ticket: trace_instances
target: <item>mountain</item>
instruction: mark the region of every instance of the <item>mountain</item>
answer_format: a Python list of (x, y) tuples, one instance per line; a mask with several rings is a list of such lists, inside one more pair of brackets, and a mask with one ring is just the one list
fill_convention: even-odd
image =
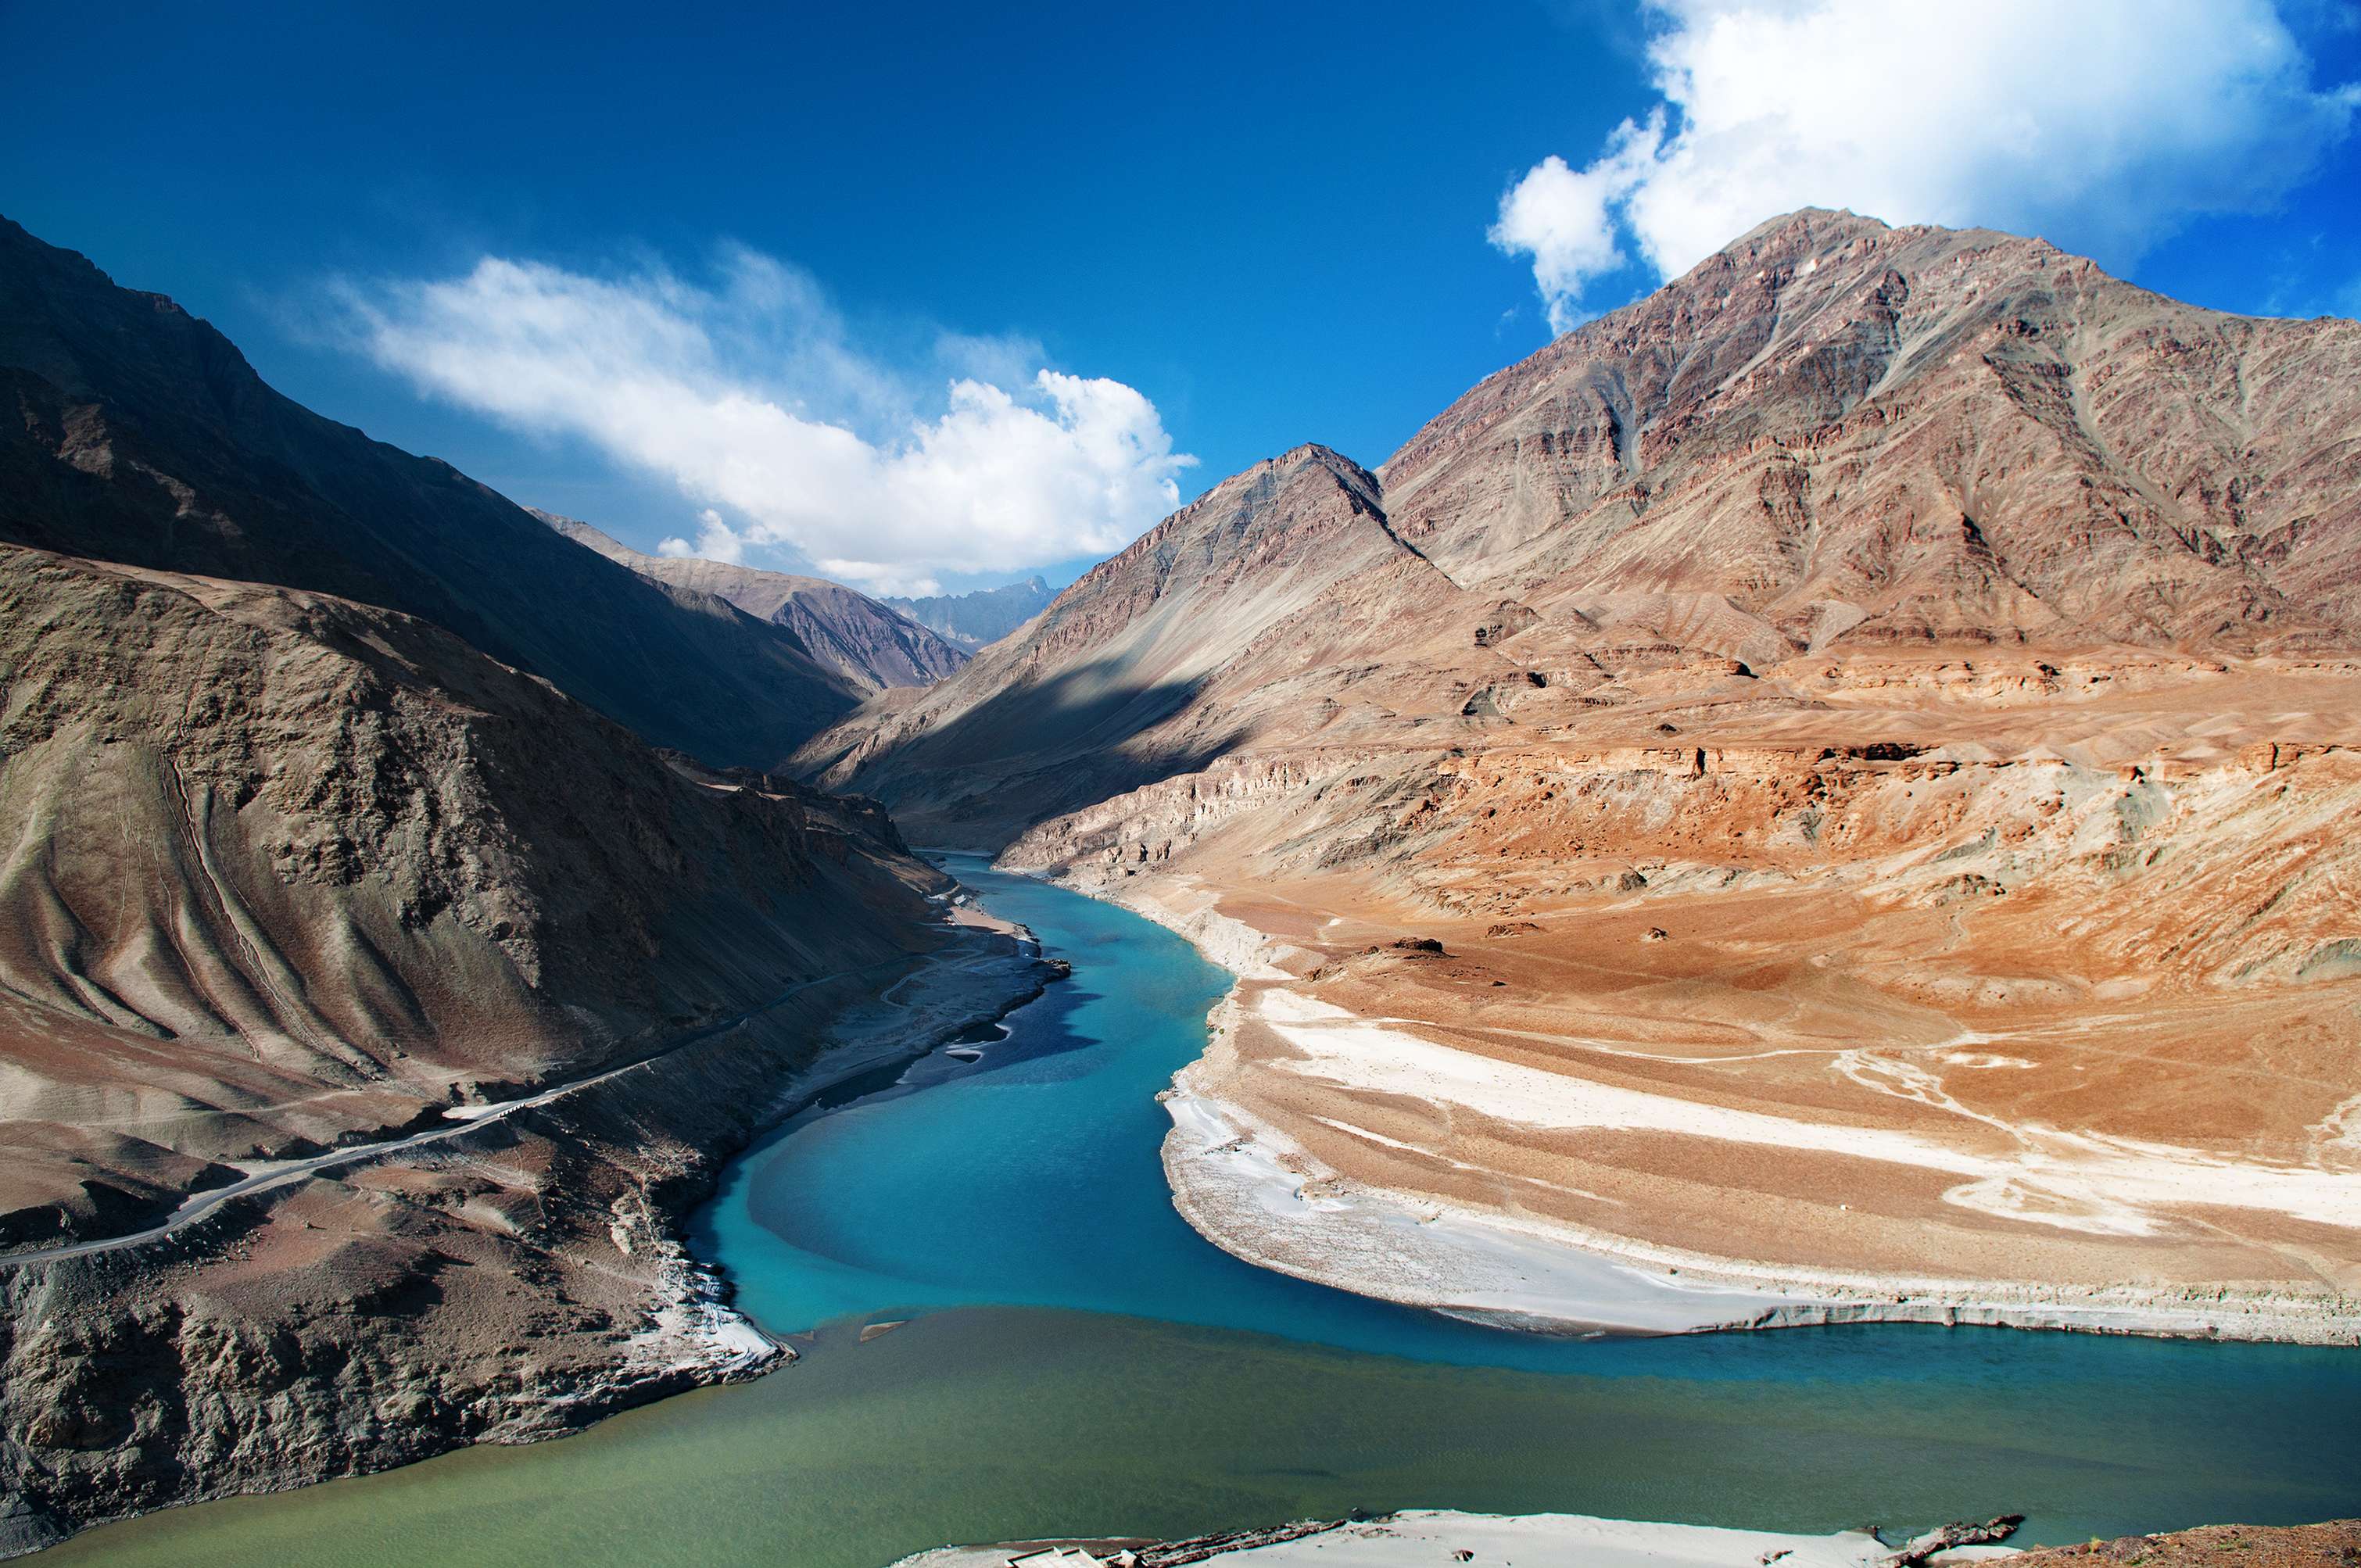
[[(1016, 937), (946, 917), (950, 880), (914, 856), (875, 804), (824, 795), (758, 768), (872, 687), (816, 657), (795, 631), (695, 587), (653, 581), (570, 541), (465, 477), (320, 419), (269, 390), (224, 340), (161, 298), (117, 290), (85, 261), (0, 226), (0, 1556), (41, 1547), (87, 1523), (233, 1491), (269, 1490), (404, 1462), (471, 1442), (555, 1436), (629, 1404), (763, 1369), (791, 1354), (731, 1311), (681, 1236), (723, 1160), (765, 1124), (831, 1047), (862, 1070), (923, 1049), (1038, 992), (1049, 971)], [(923, 650), (930, 635), (862, 600), (850, 609)]]
[(2044, 242), (1982, 231), (1894, 229), (1847, 214), (1807, 212), (1764, 225), (1645, 301), (1588, 324), (1475, 388), (1413, 436), (1382, 470), (1389, 517), (1458, 581), (1536, 592), (1640, 625), (1666, 621), (1688, 595), (1716, 595), (1739, 615), (1715, 639), (1739, 658), (1866, 642), (2068, 645), (2098, 641), (2235, 648), (2351, 646), (2361, 629), (2361, 455), (2351, 444), (2361, 329), (2349, 321), (2257, 321), (2186, 306), (2123, 282)]
[(929, 831), (1004, 839), (1032, 820), (1094, 802), (1170, 773), (1194, 770), (1234, 748), (1257, 722), (1236, 706), (1245, 696), (1257, 713), (1318, 711), (1329, 688), (1312, 671), (1323, 650), (1343, 638), (1383, 639), (1386, 630), (1329, 598), (1341, 583), (1366, 576), (1391, 603), (1455, 591), (1438, 572), (1392, 533), (1378, 506), (1378, 479), (1327, 448), (1307, 445), (1227, 480), (1072, 585), (1025, 632), (987, 648), (959, 675), (906, 704), (863, 713), (812, 742), (800, 760), (829, 782), (884, 791)]
[(1045, 580), (1037, 575), (1019, 583), (956, 595), (942, 595), (916, 598), (889, 598), (884, 602), (937, 632), (970, 649), (993, 643), (1008, 635), (1046, 608), (1052, 598)]
[(699, 559), (654, 556), (633, 550), (591, 525), (528, 507), (529, 513), (563, 536), (655, 582), (722, 599), (747, 614), (790, 630), (807, 652), (864, 694), (893, 686), (923, 686), (947, 676), (966, 662), (968, 652), (898, 611), (840, 585), (827, 580)]
[[(927, 913), (906, 882), (931, 882), (883, 829), (794, 786), (721, 783), (423, 620), (326, 596), (0, 547), (0, 649), (7, 682), (0, 817), (15, 851), (0, 872), (0, 1004), (11, 1075), (12, 1183), (37, 1181), (23, 1153), (34, 1128), (76, 1124), (104, 1099), (111, 1128), (164, 1137), (178, 1156), (217, 1160), (331, 1142), (352, 1128), (400, 1124), (481, 1081), (524, 1082), (593, 1069), (695, 1022), (747, 1009), (791, 980), (895, 953)], [(77, 1189), (81, 1155), (60, 1158), (51, 1212), (21, 1197), (0, 1212), (0, 1245), (75, 1232), (115, 1198)]]
[(802, 753), (826, 777), (985, 835), (1067, 809), (1095, 786), (1068, 772), (1073, 758), (1110, 752), (1108, 780), (1173, 771), (1253, 741), (1394, 738), (1516, 707), (1528, 721), (1590, 722), (1621, 672), (1701, 656), (1762, 668), (1813, 655), (1935, 648), (2071, 650), (2113, 645), (2252, 654), (2361, 647), (2361, 324), (2235, 318), (2164, 301), (2042, 243), (1983, 231), (1896, 229), (1847, 214), (1806, 212), (1765, 225), (1644, 301), (1591, 323), (1477, 386), (1419, 432), (1373, 476), (1320, 447), (1303, 447), (1230, 480), (1072, 586), (1030, 630), (916, 702), (854, 717)]
[(810, 653), (795, 635), (703, 594), (652, 581), (559, 539), (521, 509), (445, 464), (401, 452), (307, 411), (267, 387), (228, 341), (163, 297), (118, 288), (91, 263), (0, 219), (0, 392), (11, 412), (0, 437), (0, 541), (154, 569), (305, 588), (432, 620), (500, 661), (540, 676), (648, 738), (719, 764), (770, 765), (857, 701), (862, 691)]
[[(1014, 942), (996, 959), (939, 920), (942, 875), (908, 855), (883, 814), (750, 772), (714, 773), (638, 736), (420, 618), (308, 591), (0, 547), (0, 1289), (4, 1289), (0, 1549), (22, 1551), (84, 1522), (228, 1490), (268, 1489), (399, 1462), (482, 1437), (548, 1435), (628, 1403), (766, 1365), (776, 1352), (716, 1306), (677, 1230), (718, 1166), (858, 1004), (875, 1033), (879, 987), (906, 981), (864, 1062), (1038, 989)], [(230, 1183), (262, 1184), (159, 1243), (76, 1255), (70, 1243), (133, 1235)], [(274, 1166), (409, 1138), (429, 1142), (272, 1187)], [(960, 965), (965, 989), (933, 979), (939, 956)], [(529, 1096), (575, 1082), (583, 1086), (536, 1109)]]
[[(1033, 623), (915, 699), (867, 705), (798, 753), (808, 777), (875, 795), (926, 841), (974, 846), (1173, 923), (1243, 975), (1210, 1051), (1177, 1080), (1165, 1161), (1180, 1211), (1216, 1243), (1263, 1266), (1403, 1301), (1525, 1322), (1714, 1325), (1890, 1317), (2350, 1342), (2361, 1263), (2353, 1012), (2361, 1003), (2360, 845), (2337, 828), (2361, 803), (2361, 323), (2239, 318), (2161, 299), (2038, 240), (1806, 211), (1766, 223), (1648, 297), (1587, 324), (1469, 389), (1374, 471), (1307, 445), (1229, 479), (1069, 588)], [(1621, 1269), (1653, 1277), (1642, 1304), (1599, 1288)]]

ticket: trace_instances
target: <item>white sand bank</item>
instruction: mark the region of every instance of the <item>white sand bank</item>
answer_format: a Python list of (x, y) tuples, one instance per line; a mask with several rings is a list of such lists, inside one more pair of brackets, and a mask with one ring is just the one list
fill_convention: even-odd
[[(1411, 1510), (1273, 1543), (1214, 1552), (1216, 1560), (1247, 1568), (1290, 1564), (1337, 1565), (1341, 1568), (1432, 1568), (1463, 1560), (1475, 1568), (1580, 1564), (1582, 1568), (1760, 1568), (1768, 1561), (1783, 1568), (1873, 1568), (1895, 1550), (1863, 1531), (1815, 1536), (1608, 1519), (1568, 1514), (1499, 1516), (1437, 1510)], [(941, 1549), (904, 1559), (893, 1568), (1086, 1568), (1115, 1556), (1087, 1542), (1036, 1543)], [(1944, 1566), (2009, 1554), (2005, 1548), (1961, 1548), (1932, 1559)]]
[(1198, 1090), (1195, 1067), (1182, 1072), (1165, 1100), (1174, 1123), (1162, 1151), (1177, 1209), (1201, 1234), (1244, 1260), (1319, 1284), (1499, 1325), (1563, 1332), (1679, 1332), (1868, 1321), (1901, 1321), (2342, 1344), (2361, 1343), (2361, 1302), (2341, 1296), (2125, 1286), (2096, 1288), (1815, 1272), (1685, 1252), (1566, 1224), (1454, 1205), (1352, 1181), (1322, 1166), (1283, 1133)]
[[(1569, 1224), (1455, 1205), (1351, 1180), (1310, 1157), (1297, 1142), (1212, 1093), (1204, 1068), (1247, 1016), (1284, 1036), (1302, 1059), (1276, 1066), (1351, 1088), (1411, 1095), (1519, 1124), (1656, 1130), (1783, 1147), (1826, 1148), (1962, 1177), (1944, 1196), (1955, 1205), (2044, 1227), (2104, 1234), (2147, 1234), (2160, 1211), (2191, 1204), (2246, 1208), (2361, 1228), (2361, 1172), (2235, 1162), (2189, 1149), (2038, 1129), (2015, 1152), (1958, 1148), (1899, 1129), (1840, 1127), (1646, 1093), (1477, 1058), (1290, 991), (1282, 961), (1301, 951), (1218, 911), (1211, 890), (1163, 881), (1085, 889), (1170, 928), (1241, 981), (1212, 1014), (1214, 1044), (1163, 1096), (1174, 1123), (1161, 1154), (1177, 1210), (1205, 1238), (1246, 1262), (1343, 1290), (1505, 1326), (1556, 1332), (1675, 1332), (1883, 1321), (2361, 1346), (2361, 1298), (2318, 1289), (2248, 1292), (2202, 1286), (2074, 1286), (1812, 1270), (1682, 1251)], [(1330, 1121), (1340, 1131), (1383, 1144), (1377, 1133)], [(2332, 1117), (2331, 1142), (2349, 1130)]]
[(2015, 1145), (2006, 1153), (1986, 1154), (1903, 1130), (1809, 1122), (1606, 1084), (1458, 1050), (1278, 987), (1255, 996), (1256, 1015), (1301, 1055), (1271, 1067), (1356, 1092), (1411, 1097), (1553, 1132), (1598, 1130), (1666, 1133), (1789, 1150), (1817, 1150), (1968, 1177), (1944, 1194), (1946, 1201), (2026, 1223), (2106, 1234), (2155, 1234), (2172, 1209), (2201, 1205), (2265, 1211), (2344, 1229), (2361, 1229), (2361, 1171), (2235, 1161), (2169, 1146), (2015, 1124), (1997, 1128)]

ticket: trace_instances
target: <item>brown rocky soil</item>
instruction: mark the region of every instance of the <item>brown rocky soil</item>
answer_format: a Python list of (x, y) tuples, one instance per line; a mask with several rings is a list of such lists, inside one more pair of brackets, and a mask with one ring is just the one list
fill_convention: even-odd
[(2065, 1547), (2037, 1549), (2009, 1558), (2011, 1568), (2067, 1568), (2070, 1565), (2135, 1568), (2347, 1568), (2361, 1562), (2361, 1520), (2349, 1519), (2292, 1527), (2213, 1526), (2161, 1534), (2126, 1537)]

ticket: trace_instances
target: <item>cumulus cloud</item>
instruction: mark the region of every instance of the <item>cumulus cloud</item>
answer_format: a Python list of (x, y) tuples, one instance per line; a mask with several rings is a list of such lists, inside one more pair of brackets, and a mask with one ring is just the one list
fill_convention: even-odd
[(676, 558), (693, 557), (728, 564), (740, 564), (743, 559), (747, 540), (730, 526), (717, 510), (707, 508), (698, 514), (699, 530), (695, 543), (678, 536), (666, 537), (658, 543), (657, 554)]
[(1984, 0), (1975, 5), (1892, 5), (1885, 0), (1648, 0), (1654, 30), (1645, 51), (1659, 104), (1645, 119), (1625, 120), (1582, 169), (1554, 155), (1535, 165), (1503, 195), (1491, 243), (1528, 257), (1557, 331), (1579, 320), (1585, 286), (1627, 265), (1629, 244), (1661, 278), (1678, 274), (1766, 217), (1806, 205), (1846, 207), (1893, 222), (1978, 225), (2036, 232), (2121, 268), (2191, 215), (2265, 209), (2309, 174), (2361, 110), (2361, 83), (2316, 90), (2307, 54), (2270, 0)]
[(620, 464), (666, 477), (703, 508), (696, 539), (665, 539), (661, 552), (740, 561), (750, 548), (788, 547), (818, 571), (882, 591), (924, 590), (937, 573), (997, 570), (1116, 550), (1178, 504), (1177, 475), (1195, 459), (1176, 452), (1151, 400), (1126, 384), (1049, 369), (1032, 341), (944, 335), (933, 345), (934, 378), (858, 346), (809, 275), (750, 251), (727, 252), (710, 286), (657, 270), (618, 279), (588, 276), (544, 264), (488, 257), (459, 278), (345, 287), (341, 294), (367, 352), (429, 393), (530, 432), (583, 438)]

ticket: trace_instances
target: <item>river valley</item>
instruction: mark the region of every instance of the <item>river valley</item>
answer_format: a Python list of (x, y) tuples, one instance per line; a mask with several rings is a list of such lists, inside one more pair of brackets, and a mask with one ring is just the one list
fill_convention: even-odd
[(2230, 1519), (2271, 1524), (2361, 1510), (2361, 1359), (2347, 1350), (1892, 1325), (1657, 1339), (1561, 1340), (1513, 1334), (1362, 1299), (1249, 1267), (1199, 1239), (1172, 1209), (1157, 1153), (1167, 1122), (1154, 1094), (1204, 1046), (1204, 1014), (1228, 980), (1171, 933), (1120, 908), (957, 858), (950, 865), (995, 914), (1027, 925), (1075, 973), (982, 1040), (838, 1090), (746, 1153), (694, 1227), (692, 1247), (730, 1274), (741, 1309), (803, 1353), (799, 1364), (748, 1386), (704, 1390), (617, 1417), (576, 1438), (522, 1449), (478, 1448), (376, 1476), (174, 1510), (93, 1531), (46, 1555), (60, 1564), (308, 1563), (348, 1568), (474, 1559), (569, 1564), (766, 1563), (864, 1568), (942, 1542), (1098, 1532), (1171, 1535), (1357, 1508), (1546, 1510), (1810, 1531), (2025, 1511), (2027, 1541), (2058, 1541)]

